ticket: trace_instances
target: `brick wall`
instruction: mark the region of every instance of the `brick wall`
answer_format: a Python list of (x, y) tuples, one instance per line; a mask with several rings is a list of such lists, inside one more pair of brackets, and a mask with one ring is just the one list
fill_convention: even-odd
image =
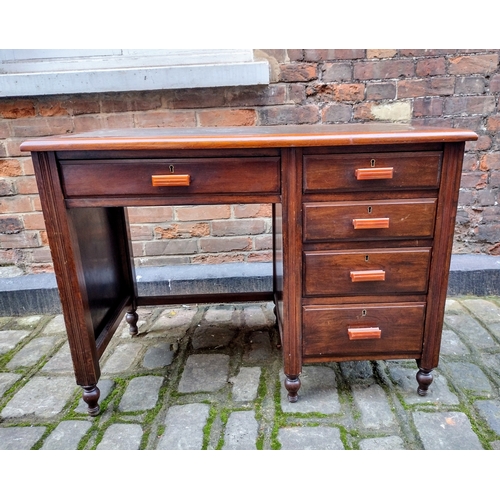
[[(500, 209), (499, 202), (500, 172), (500, 50), (344, 49), (255, 50), (256, 57), (269, 59), (271, 73), (271, 85), (258, 87), (238, 87), (36, 97), (32, 98), (0, 98), (0, 265), (30, 273), (51, 270), (51, 261), (30, 158), (19, 151), (19, 144), (28, 137), (80, 132), (100, 128), (193, 126), (239, 126), (386, 121), (469, 128), (479, 133), (479, 141), (467, 145), (455, 238), (454, 252), (500, 254)], [(144, 207), (129, 210), (134, 253), (138, 265), (153, 265), (174, 263), (207, 263), (271, 260), (271, 236), (270, 206), (265, 205), (225, 205), (205, 207)]]

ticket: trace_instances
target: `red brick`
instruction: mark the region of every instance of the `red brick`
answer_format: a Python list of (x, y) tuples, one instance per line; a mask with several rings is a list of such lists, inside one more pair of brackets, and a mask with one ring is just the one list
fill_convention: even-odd
[(280, 73), (279, 80), (286, 82), (305, 82), (313, 80), (318, 77), (318, 69), (316, 64), (300, 63), (296, 63), (292, 64), (284, 64), (280, 65)]
[(416, 76), (431, 76), (442, 75), (446, 74), (446, 62), (445, 58), (441, 57), (442, 58), (436, 58), (424, 59), (417, 61), (416, 70)]
[(247, 251), (252, 249), (252, 244), (250, 238), (242, 237), (231, 237), (229, 238), (204, 238), (200, 240), (200, 248), (202, 252), (209, 253), (231, 252), (238, 251)]
[(4, 139), (10, 136), (10, 129), (8, 125), (8, 121), (7, 120), (3, 120), (1, 121), (0, 122), (0, 138)]
[(161, 240), (157, 240), (145, 242), (143, 244), (145, 256), (166, 255), (181, 255), (194, 254), (198, 252), (198, 240), (192, 239), (184, 239), (180, 240), (170, 239), (165, 239)]
[(352, 78), (352, 67), (350, 63), (341, 62), (343, 63), (324, 63), (322, 66), (322, 81), (327, 82), (331, 82), (350, 81)]
[(480, 94), (484, 93), (485, 87), (485, 81), (484, 77), (458, 77), (456, 83), (455, 90), (455, 94)]
[(18, 138), (10, 138), (5, 140), (3, 144), (4, 148), (4, 153), (0, 156), (13, 157), (25, 156), (30, 157), (30, 152), (24, 151), (23, 153), (20, 149), (20, 145), (27, 139), (24, 137), (20, 137)]
[(478, 169), (479, 163), (478, 159), (476, 154), (467, 154), (467, 152), (464, 156), (463, 167), (463, 171), (475, 171)]
[(102, 98), (101, 99), (101, 113), (116, 113), (132, 111), (146, 111), (160, 108), (162, 105), (161, 95), (156, 92), (133, 92), (127, 93), (109, 94)]
[(354, 79), (359, 80), (394, 78), (409, 77), (414, 76), (415, 72), (413, 61), (403, 60), (379, 60), (381, 61), (359, 62), (354, 63)]
[(212, 236), (224, 236), (247, 235), (252, 235), (264, 233), (266, 228), (264, 220), (255, 218), (246, 220), (240, 219), (235, 221), (233, 220), (213, 221), (211, 224), (211, 232)]
[(231, 212), (229, 205), (205, 205), (201, 206), (175, 207), (175, 219), (181, 221), (193, 221), (204, 220), (225, 219), (230, 218)]
[(500, 152), (491, 152), (482, 156), (479, 163), (479, 167), (481, 171), (496, 170), (500, 170)]
[(247, 262), (272, 262), (273, 260), (273, 256), (272, 252), (252, 252), (248, 254), (247, 258)]
[(0, 197), (5, 196), (11, 196), (17, 194), (15, 184), (12, 180), (8, 180), (6, 179), (0, 178)]
[(409, 57), (428, 57), (444, 55), (454, 55), (459, 51), (456, 49), (399, 49), (400, 56)]
[(461, 179), (461, 188), (473, 188), (480, 189), (486, 185), (487, 179), (487, 174), (480, 172), (463, 172)]
[(495, 96), (464, 96), (462, 97), (450, 97), (445, 100), (444, 113), (449, 115), (462, 113), (469, 114), (481, 114), (486, 115), (491, 114), (495, 107)]
[(200, 126), (205, 127), (232, 126), (251, 126), (256, 124), (257, 116), (256, 111), (252, 109), (223, 109), (211, 110), (202, 110), (197, 112), (198, 121)]
[(453, 127), (453, 118), (431, 117), (424, 117), (422, 118), (415, 118), (411, 120), (411, 125), (436, 127), (451, 128)]
[(334, 60), (338, 59), (342, 60), (355, 59), (360, 59), (365, 58), (365, 49), (305, 49), (304, 54), (304, 59), (308, 61), (313, 61)]
[(21, 196), (17, 195), (10, 197), (5, 197), (0, 199), (0, 213), (17, 213), (30, 212), (34, 209), (30, 197), (26, 196)]
[(196, 126), (196, 117), (194, 111), (168, 110), (160, 110), (162, 111), (141, 112), (135, 113), (135, 123), (138, 128), (143, 127), (192, 127)]
[[(111, 114), (106, 116), (102, 116), (101, 118), (104, 128), (113, 129), (135, 128), (134, 115), (133, 113), (118, 113), (116, 114)], [(76, 119), (75, 117), (75, 123)], [(75, 124), (76, 129), (76, 123)]]
[(369, 103), (365, 103), (354, 105), (353, 110), (353, 118), (356, 120), (370, 120), (374, 119), (372, 112), (372, 108), (377, 104), (372, 102), (367, 102)]
[(267, 204), (246, 204), (242, 205), (233, 205), (233, 213), (235, 218), (267, 217), (268, 218), (272, 216), (272, 206)]
[(414, 100), (413, 105), (413, 114), (415, 117), (430, 116), (441, 116), (443, 109), (443, 98), (437, 97), (426, 97), (424, 98), (419, 98)]
[(132, 241), (141, 240), (139, 241), (146, 240), (151, 240), (153, 237), (153, 229), (152, 225), (148, 224), (130, 224), (130, 236)]
[(500, 114), (495, 114), (497, 115), (491, 115), (487, 118), (486, 125), (486, 129), (490, 131), (500, 131)]
[(19, 260), (18, 256), (18, 252), (15, 250), (10, 249), (8, 250), (0, 250), (0, 265), (6, 265), (16, 264)]
[(287, 105), (285, 106), (280, 106), (264, 108), (259, 111), (261, 125), (295, 124), (311, 124), (319, 122), (319, 108), (314, 105), (293, 106)]
[(31, 157), (27, 157), (29, 158), (24, 158), (20, 160), (21, 165), (24, 175), (34, 175), (34, 171), (32, 159)]
[[(104, 128), (103, 121), (105, 118), (101, 115), (80, 115), (73, 118), (74, 128), (74, 133), (81, 133), (85, 132), (99, 129)], [(121, 128), (120, 126), (115, 128)], [(113, 128), (112, 126), (108, 128)]]
[(100, 94), (88, 94), (83, 96), (76, 96), (69, 98), (65, 103), (71, 111), (71, 115), (75, 116), (83, 114), (96, 114), (100, 112), (101, 108), (99, 98)]
[(40, 241), (38, 232), (33, 231), (25, 231), (20, 233), (14, 234), (0, 234), (0, 248), (6, 249), (25, 248), (31, 248), (40, 246)]
[(182, 109), (220, 107), (224, 105), (225, 101), (225, 88), (208, 88), (204, 89), (183, 89), (164, 93), (162, 102), (167, 108)]
[(37, 195), (31, 195), (33, 196), (29, 196), (34, 211), (42, 211), (40, 200), (40, 197)]
[(15, 119), (35, 116), (36, 112), (33, 100), (21, 99), (0, 99), (0, 117), (5, 118), (11, 119)]
[(392, 99), (396, 99), (396, 84), (393, 82), (384, 82), (378, 83), (367, 83), (366, 88), (366, 99), (371, 100)]
[(273, 248), (273, 239), (272, 235), (268, 234), (270, 235), (264, 235), (256, 236), (254, 239), (254, 249), (257, 250), (268, 250)]
[(497, 70), (499, 59), (498, 54), (486, 54), (484, 55), (458, 56), (449, 60), (449, 73), (452, 74), (488, 74)]
[(45, 230), (45, 223), (44, 218), (42, 213), (38, 212), (23, 214), (24, 227), (29, 230)]
[(154, 235), (156, 239), (183, 239), (187, 238), (208, 236), (210, 233), (210, 225), (206, 221), (201, 223), (172, 223), (165, 227), (160, 227), (158, 226), (154, 228)]
[(490, 92), (500, 92), (500, 74), (497, 74), (493, 76), (490, 81)]
[(467, 116), (463, 115), (461, 116), (457, 116), (453, 117), (453, 121), (454, 127), (459, 128), (466, 128), (479, 131), (483, 125), (483, 117), (478, 115)]
[(67, 103), (62, 101), (42, 101), (37, 104), (38, 111), (38, 115), (46, 117), (59, 116), (66, 116), (71, 114), (67, 107)]
[(9, 159), (5, 160), (0, 160), (0, 176), (5, 177), (10, 177), (19, 176), (23, 175), (22, 167), (19, 161), (14, 159)]
[(287, 55), (290, 61), (302, 61), (304, 58), (304, 50), (302, 49), (286, 49)]
[(16, 179), (17, 192), (20, 194), (37, 194), (38, 190), (35, 177), (33, 176), (23, 176)]
[(228, 254), (212, 254), (208, 255), (204, 254), (200, 255), (196, 255), (191, 258), (191, 263), (196, 264), (218, 264), (236, 262), (245, 262), (245, 256), (241, 254), (236, 254), (230, 253)]
[(56, 116), (52, 117), (19, 118), (11, 124), (12, 135), (16, 137), (36, 137), (50, 135), (64, 134), (72, 132), (73, 128), (73, 122), (71, 118), (67, 116)]
[(287, 58), (287, 50), (285, 49), (258, 49), (259, 51), (264, 53), (268, 56), (274, 59), (278, 62), (285, 62)]
[(395, 49), (367, 49), (366, 58), (370, 59), (374, 58), (379, 59), (394, 58), (397, 54), (397, 50)]
[(429, 96), (453, 95), (454, 91), (455, 81), (455, 77), (433, 77), (435, 78), (413, 80), (411, 79), (398, 81), (397, 86), (398, 98), (402, 99), (405, 98)]
[(359, 101), (364, 99), (364, 91), (365, 87), (364, 84), (350, 83), (352, 84), (332, 84), (320, 83), (308, 87), (306, 94), (311, 97), (319, 98), (321, 102), (328, 100), (341, 101)]
[[(466, 144), (466, 151), (483, 151), (491, 149), (492, 142), (491, 138), (487, 135), (479, 135), (478, 140), (476, 141), (468, 141)], [(466, 127), (469, 128), (471, 127)]]
[(325, 106), (322, 110), (322, 122), (327, 123), (345, 123), (350, 121), (353, 114), (353, 109), (352, 105), (348, 104), (341, 104), (333, 103)]
[(16, 234), (21, 232), (24, 228), (23, 222), (19, 216), (0, 216), (0, 233), (5, 234)]
[(156, 223), (173, 220), (173, 207), (169, 206), (162, 206), (158, 207), (152, 206), (154, 207), (138, 207), (128, 208), (128, 219), (131, 224), (152, 223)]
[(286, 103), (286, 92), (287, 86), (284, 84), (271, 84), (264, 88), (260, 87), (230, 87), (226, 89), (224, 101), (224, 105), (236, 107), (246, 107), (266, 105), (278, 105)]
[(293, 103), (300, 104), (304, 102), (306, 98), (306, 84), (293, 83), (288, 86), (288, 101)]

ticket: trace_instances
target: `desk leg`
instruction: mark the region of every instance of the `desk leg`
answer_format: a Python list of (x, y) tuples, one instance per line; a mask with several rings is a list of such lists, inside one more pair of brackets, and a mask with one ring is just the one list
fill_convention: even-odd
[(126, 321), (129, 325), (129, 331), (131, 336), (136, 336), (138, 333), (138, 329), (137, 325), (138, 319), (138, 314), (137, 314), (135, 305), (134, 305), (127, 311), (126, 318), (125, 316)]
[(96, 384), (88, 386), (83, 386), (83, 394), (82, 398), (88, 406), (88, 414), (91, 416), (95, 416), (99, 414), (100, 408), (98, 402), (100, 395), (100, 391)]

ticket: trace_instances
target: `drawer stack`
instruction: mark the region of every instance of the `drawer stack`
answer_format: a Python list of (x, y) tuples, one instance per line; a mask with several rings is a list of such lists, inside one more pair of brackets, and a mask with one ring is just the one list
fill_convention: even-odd
[(366, 152), (330, 154), (303, 154), (302, 223), (302, 354), (304, 361), (337, 361), (359, 359), (421, 358), (430, 267), (431, 262), (443, 152), (434, 146), (431, 150)]

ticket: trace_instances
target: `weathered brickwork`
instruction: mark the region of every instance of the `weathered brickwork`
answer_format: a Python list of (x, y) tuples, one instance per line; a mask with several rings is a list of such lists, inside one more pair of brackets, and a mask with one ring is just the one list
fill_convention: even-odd
[[(57, 134), (82, 132), (99, 128), (241, 126), (389, 121), (440, 126), (463, 127), (475, 130), (479, 136), (478, 142), (467, 144), (454, 246), (454, 253), (479, 253), (500, 254), (500, 87), (499, 49), (255, 49), (255, 58), (266, 58), (269, 62), (271, 83), (265, 86), (175, 90), (9, 98), (0, 98), (0, 266), (16, 266), (28, 273), (51, 271), (51, 259), (30, 156), (20, 152), (19, 147), (26, 138)], [(272, 260), (271, 239), (271, 207), (264, 205), (224, 205), (205, 207), (146, 207), (129, 209), (133, 250), (138, 265), (267, 261)]]

